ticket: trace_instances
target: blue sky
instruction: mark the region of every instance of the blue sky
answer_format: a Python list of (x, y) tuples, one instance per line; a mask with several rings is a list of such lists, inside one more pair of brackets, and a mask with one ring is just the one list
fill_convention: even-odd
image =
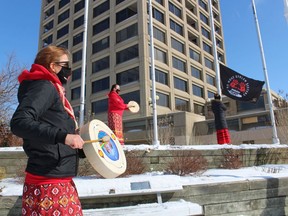
[[(251, 4), (251, 0), (219, 0), (221, 6), (225, 45), (226, 52), (227, 66), (240, 73), (251, 78), (265, 81), (262, 62), (255, 22)], [(39, 25), (41, 0), (24, 0), (11, 0), (3, 2), (0, 8), (0, 27), (1, 31), (0, 38), (0, 69), (7, 63), (7, 55), (14, 53), (19, 63), (30, 66), (33, 61), (38, 48)], [(270, 86), (271, 89), (275, 91), (282, 90), (288, 94), (288, 68), (287, 64), (288, 58), (288, 24), (285, 19), (284, 14), (284, 5), (283, 0), (255, 0), (267, 68)]]

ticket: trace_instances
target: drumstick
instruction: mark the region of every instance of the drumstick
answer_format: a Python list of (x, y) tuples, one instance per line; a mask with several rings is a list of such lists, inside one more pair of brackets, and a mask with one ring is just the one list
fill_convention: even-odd
[(86, 143), (99, 142), (108, 142), (110, 139), (111, 138), (107, 135), (101, 138), (102, 139), (90, 140), (84, 141), (85, 145)]

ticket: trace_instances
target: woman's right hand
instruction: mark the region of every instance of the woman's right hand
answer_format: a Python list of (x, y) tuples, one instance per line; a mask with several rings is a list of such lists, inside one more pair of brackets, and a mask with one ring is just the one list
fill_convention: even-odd
[(65, 139), (65, 144), (70, 146), (71, 148), (76, 149), (82, 149), (84, 144), (84, 142), (80, 135), (76, 134), (67, 134), (66, 138)]

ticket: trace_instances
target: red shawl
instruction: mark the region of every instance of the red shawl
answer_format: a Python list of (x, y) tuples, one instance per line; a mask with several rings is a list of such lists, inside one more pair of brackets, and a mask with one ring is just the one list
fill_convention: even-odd
[(51, 81), (51, 82), (55, 87), (57, 91), (59, 94), (61, 100), (66, 111), (72, 119), (76, 122), (75, 120), (75, 116), (72, 107), (69, 102), (65, 96), (65, 90), (57, 76), (48, 71), (44, 66), (37, 64), (32, 64), (30, 71), (26, 70), (25, 70), (19, 75), (18, 80), (20, 83), (25, 80), (46, 80)]

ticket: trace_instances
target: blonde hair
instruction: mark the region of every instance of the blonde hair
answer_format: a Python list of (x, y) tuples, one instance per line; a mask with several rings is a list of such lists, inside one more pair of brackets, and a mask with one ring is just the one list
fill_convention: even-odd
[(46, 46), (48, 47), (43, 48), (38, 52), (34, 61), (35, 64), (38, 64), (43, 66), (49, 70), (50, 66), (50, 63), (59, 61), (60, 57), (66, 54), (68, 57), (70, 62), (71, 55), (69, 51), (65, 48), (63, 47), (59, 47), (52, 45)]

